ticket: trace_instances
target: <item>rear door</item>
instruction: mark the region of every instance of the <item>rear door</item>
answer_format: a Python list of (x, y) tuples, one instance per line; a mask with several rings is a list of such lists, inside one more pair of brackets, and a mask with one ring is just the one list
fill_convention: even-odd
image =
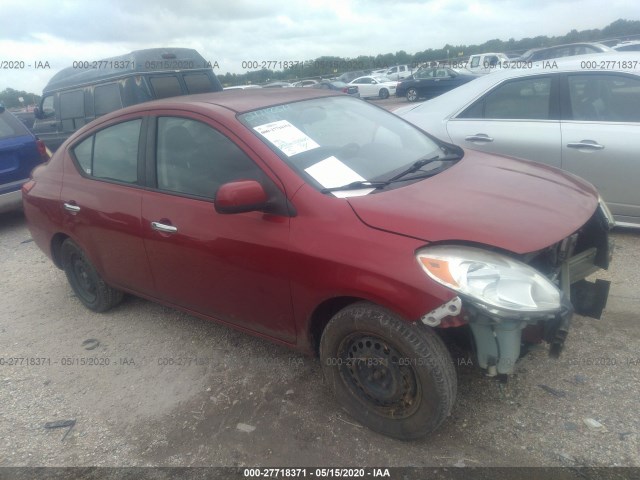
[(63, 224), (66, 231), (88, 254), (107, 282), (114, 286), (149, 295), (153, 293), (151, 276), (142, 238), (141, 217), (141, 186), (144, 182), (141, 159), (144, 151), (142, 131), (143, 117), (126, 118), (110, 125), (80, 140), (70, 149), (65, 161), (60, 207), (64, 216)]
[(613, 72), (582, 72), (566, 75), (563, 79), (563, 119), (561, 123), (562, 141), (562, 168), (581, 176), (595, 185), (618, 221), (640, 223), (640, 189), (637, 182), (640, 177), (640, 153), (637, 140), (640, 136), (640, 76)]
[(517, 157), (561, 167), (559, 106), (557, 98), (558, 78), (556, 74), (530, 76), (504, 81), (447, 122), (447, 131), (453, 143), (467, 148)]
[(217, 213), (214, 208), (215, 193), (221, 184), (234, 180), (251, 179), (259, 181), (269, 192), (282, 194), (275, 182), (254, 162), (244, 144), (238, 145), (229, 132), (205, 117), (191, 113), (170, 111), (159, 115), (150, 127), (155, 148), (149, 151), (148, 164), (151, 189), (144, 192), (142, 200), (142, 216), (146, 251), (150, 262), (157, 294), (163, 299), (202, 314), (292, 343), (296, 336), (293, 319), (288, 274), (289, 217), (254, 212), (225, 215)]

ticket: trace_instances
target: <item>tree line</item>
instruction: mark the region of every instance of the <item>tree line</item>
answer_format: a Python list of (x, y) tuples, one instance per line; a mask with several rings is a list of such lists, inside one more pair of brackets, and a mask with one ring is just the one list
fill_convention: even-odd
[[(545, 47), (568, 43), (634, 39), (640, 38), (640, 21), (619, 19), (602, 29), (593, 29), (578, 31), (574, 29), (565, 35), (552, 37), (540, 36), (518, 40), (511, 38), (507, 40), (493, 39), (478, 45), (453, 45), (447, 44), (437, 49), (430, 48), (410, 54), (402, 50), (395, 53), (379, 54), (375, 56), (360, 56), (353, 58), (347, 58), (336, 56), (324, 56), (298, 63), (293, 61), (291, 66), (278, 70), (265, 68), (246, 72), (241, 74), (232, 73), (218, 74), (218, 78), (224, 86), (259, 84), (279, 80), (288, 81), (313, 77), (335, 77), (344, 72), (360, 70), (370, 71), (405, 64), (417, 66), (427, 62), (447, 60), (463, 60), (474, 54), (493, 52), (520, 54), (532, 48)], [(39, 103), (39, 95), (6, 87), (0, 94), (0, 103), (9, 108), (18, 108)], [(21, 96), (23, 101), (18, 100)]]
[(521, 54), (530, 49), (558, 45), (568, 43), (634, 39), (640, 37), (640, 21), (619, 19), (602, 29), (593, 29), (578, 31), (574, 29), (562, 36), (539, 36), (517, 40), (511, 38), (507, 40), (493, 39), (478, 45), (453, 45), (447, 44), (437, 49), (430, 48), (410, 54), (402, 50), (395, 53), (378, 54), (377, 56), (360, 56), (353, 58), (345, 58), (337, 56), (325, 56), (302, 62), (281, 70), (264, 69), (249, 71), (241, 74), (227, 73), (218, 77), (224, 86), (254, 84), (280, 80), (285, 81), (313, 77), (333, 77), (347, 71), (380, 69), (391, 66), (407, 64), (417, 66), (427, 62), (449, 60), (463, 60), (474, 54), (494, 52)]

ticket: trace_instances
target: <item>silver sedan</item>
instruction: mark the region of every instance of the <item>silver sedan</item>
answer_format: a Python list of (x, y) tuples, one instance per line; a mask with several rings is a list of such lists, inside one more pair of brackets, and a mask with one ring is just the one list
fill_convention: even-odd
[(595, 185), (610, 208), (618, 224), (622, 226), (640, 226), (640, 52), (630, 52), (573, 57), (565, 60), (550, 60), (528, 68), (499, 71), (465, 84), (430, 101), (397, 109), (394, 113), (441, 139), (467, 148), (517, 157), (553, 165), (582, 177)]

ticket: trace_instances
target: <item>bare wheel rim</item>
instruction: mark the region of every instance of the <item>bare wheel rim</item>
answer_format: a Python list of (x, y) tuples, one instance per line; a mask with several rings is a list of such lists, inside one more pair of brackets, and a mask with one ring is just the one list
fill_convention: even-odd
[(405, 418), (413, 414), (418, 409), (422, 397), (422, 393), (411, 359), (402, 354), (394, 345), (373, 334), (356, 333), (348, 336), (342, 341), (338, 349), (338, 364), (341, 377), (351, 392), (365, 407), (375, 410), (378, 414), (395, 419)]
[(87, 263), (80, 255), (74, 254), (71, 259), (71, 272), (76, 289), (76, 293), (89, 303), (95, 302), (97, 295), (97, 285), (95, 277), (92, 273), (91, 268)]

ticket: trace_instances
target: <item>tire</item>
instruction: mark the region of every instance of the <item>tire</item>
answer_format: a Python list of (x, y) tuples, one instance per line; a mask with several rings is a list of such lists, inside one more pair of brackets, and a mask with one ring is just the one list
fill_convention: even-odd
[(381, 307), (367, 302), (358, 302), (343, 309), (330, 320), (323, 333), (320, 345), (320, 356), (325, 379), (332, 388), (337, 401), (353, 418), (374, 431), (402, 440), (410, 440), (423, 437), (437, 429), (451, 412), (456, 397), (457, 383), (455, 370), (450, 354), (442, 341), (433, 330), (421, 325), (417, 326), (409, 324), (400, 317)]
[(414, 88), (409, 88), (406, 93), (406, 97), (409, 102), (414, 102), (418, 100), (419, 96), (417, 90)]
[(87, 257), (84, 251), (74, 242), (69, 238), (62, 243), (61, 251), (62, 265), (70, 285), (79, 300), (89, 309), (96, 312), (105, 312), (112, 308), (121, 302), (123, 298), (123, 293), (107, 285)]
[(385, 99), (389, 98), (389, 90), (385, 88), (381, 88), (379, 92), (379, 98), (381, 99)]

